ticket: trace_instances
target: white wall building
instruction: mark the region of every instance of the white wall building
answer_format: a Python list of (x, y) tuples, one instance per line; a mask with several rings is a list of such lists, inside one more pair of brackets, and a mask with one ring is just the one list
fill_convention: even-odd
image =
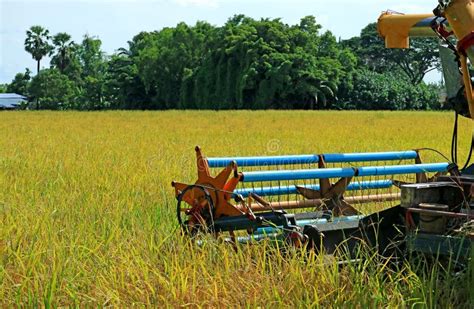
[(5, 109), (18, 109), (21, 105), (21, 104), (26, 102), (27, 98), (21, 95), (13, 93), (0, 93), (0, 110)]

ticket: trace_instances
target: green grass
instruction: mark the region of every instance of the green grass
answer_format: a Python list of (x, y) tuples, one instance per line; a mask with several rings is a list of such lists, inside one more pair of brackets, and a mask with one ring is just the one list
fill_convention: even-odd
[[(363, 261), (341, 268), (326, 257), (294, 251), (284, 253), (268, 244), (244, 247), (236, 252), (228, 246), (211, 241), (201, 248), (191, 245), (177, 230), (174, 193), (170, 185), (172, 179), (190, 183), (196, 179), (193, 146), (200, 145), (208, 156), (256, 155), (401, 150), (424, 147), (432, 147), (449, 154), (453, 115), (449, 113), (422, 112), (250, 112), (246, 111), (212, 112), (99, 112), (95, 113), (59, 112), (0, 112), (0, 306), (63, 306), (67, 305), (114, 306), (145, 305), (233, 307), (237, 306), (290, 307), (406, 307), (411, 306), (472, 307), (473, 265), (465, 275), (456, 275), (437, 264), (426, 271), (420, 271), (425, 263), (402, 264), (394, 270), (369, 251), (363, 253)], [(460, 148), (467, 149), (470, 138), (470, 123), (463, 119)], [(423, 158), (427, 161), (440, 159), (429, 151)]]

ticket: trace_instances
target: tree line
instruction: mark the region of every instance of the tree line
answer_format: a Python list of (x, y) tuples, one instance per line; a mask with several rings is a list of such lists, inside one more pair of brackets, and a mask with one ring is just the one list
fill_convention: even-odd
[[(127, 48), (120, 48), (110, 56), (103, 52), (100, 39), (86, 34), (78, 44), (66, 33), (51, 35), (48, 30), (40, 26), (33, 26), (26, 32), (25, 49), (36, 62), (37, 71), (35, 75), (28, 69), (16, 75), (10, 84), (0, 87), (0, 91), (18, 93), (29, 97), (29, 108), (94, 110), (111, 109), (371, 109), (399, 110), (404, 109), (442, 109), (438, 99), (439, 86), (422, 82), (425, 74), (439, 67), (437, 41), (433, 39), (412, 39), (412, 50), (387, 50), (377, 33), (375, 24), (370, 24), (361, 31), (361, 35), (347, 40), (339, 40), (329, 31), (324, 31), (313, 16), (306, 16), (296, 25), (285, 24), (279, 19), (255, 19), (241, 15), (231, 17), (222, 27), (200, 21), (192, 26), (183, 23), (157, 31), (139, 33), (129, 41)], [(50, 67), (41, 70), (41, 61), (47, 56), (51, 57)]]

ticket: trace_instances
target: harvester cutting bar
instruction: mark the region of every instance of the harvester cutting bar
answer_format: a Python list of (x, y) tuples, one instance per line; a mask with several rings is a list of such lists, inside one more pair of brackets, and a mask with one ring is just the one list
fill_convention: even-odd
[(385, 152), (354, 153), (336, 154), (323, 154), (319, 155), (315, 154), (305, 155), (266, 156), (250, 157), (233, 157), (211, 158), (207, 159), (210, 168), (226, 167), (232, 162), (236, 162), (238, 166), (242, 167), (265, 166), (286, 165), (307, 164), (318, 163), (321, 156), (326, 163), (343, 163), (358, 162), (381, 161), (386, 161), (405, 160), (416, 159), (418, 155), (416, 151), (411, 150), (407, 151)]
[[(252, 211), (256, 212), (265, 211), (269, 209), (288, 210), (296, 209), (317, 208), (324, 205), (327, 202), (322, 199), (307, 199), (309, 200), (287, 201), (270, 202), (268, 207), (261, 205), (257, 203), (252, 203), (250, 206)], [(344, 198), (345, 202), (352, 204), (360, 204), (378, 202), (388, 202), (398, 200), (402, 197), (400, 193), (387, 193), (385, 194), (380, 194), (364, 196), (349, 196)]]
[[(334, 229), (341, 229), (341, 225), (346, 224), (357, 226), (359, 221), (365, 217), (362, 215), (352, 216), (340, 217), (331, 219), (331, 221), (326, 218), (320, 218), (301, 220), (296, 220), (296, 224), (301, 227), (308, 225), (313, 225), (320, 226), (324, 225), (326, 230), (331, 227)], [(278, 233), (283, 227), (263, 227), (256, 230), (252, 235), (261, 235), (263, 234), (270, 235)]]
[[(294, 185), (290, 185), (288, 186), (282, 186), (262, 187), (248, 188), (236, 189), (234, 192), (234, 196), (239, 195), (243, 197), (248, 197), (252, 193), (256, 194), (259, 196), (271, 196), (293, 194), (298, 194), (297, 187)], [(393, 183), (391, 180), (378, 180), (376, 181), (366, 181), (350, 183), (347, 187), (346, 191), (347, 190), (355, 191), (356, 190), (379, 189), (383, 189), (392, 187)], [(320, 185), (303, 185), (299, 187), (315, 190), (320, 190)]]
[(241, 179), (242, 182), (258, 182), (273, 181), (296, 180), (324, 179), (331, 178), (342, 178), (362, 176), (374, 176), (389, 175), (410, 174), (414, 174), (432, 172), (446, 172), (448, 168), (449, 163), (431, 163), (429, 164), (393, 165), (391, 166), (377, 166), (354, 168), (336, 168), (314, 169), (292, 170), (269, 171), (243, 172)]
[[(253, 212), (267, 211), (271, 209), (283, 210), (300, 209), (319, 207), (325, 205), (326, 201), (322, 199), (310, 199), (306, 200), (290, 201), (285, 201), (269, 202), (267, 207), (258, 203), (253, 203), (249, 206)], [(378, 202), (387, 202), (391, 201), (400, 200), (402, 194), (398, 193), (388, 193), (384, 194), (380, 194), (363, 196), (350, 196), (343, 198), (347, 203), (354, 204), (360, 204)], [(180, 211), (185, 212), (190, 210), (190, 208), (182, 208)]]

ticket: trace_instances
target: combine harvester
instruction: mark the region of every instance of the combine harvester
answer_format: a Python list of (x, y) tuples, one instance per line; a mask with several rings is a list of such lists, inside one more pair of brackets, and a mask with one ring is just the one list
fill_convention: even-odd
[[(388, 256), (407, 250), (434, 254), (455, 255), (462, 260), (468, 259), (474, 237), (474, 207), (471, 201), (474, 166), (459, 169), (456, 163), (456, 133), (453, 139), (452, 162), (422, 162), (422, 149), (393, 152), (273, 156), (265, 157), (239, 157), (205, 158), (198, 146), (196, 150), (198, 179), (194, 184), (172, 182), (177, 200), (177, 218), (184, 232), (192, 236), (203, 233), (211, 233), (217, 236), (223, 233), (230, 233), (224, 239), (235, 244), (257, 242), (264, 239), (272, 239), (332, 254), (341, 249), (354, 256), (361, 243), (376, 248), (380, 254)], [(388, 48), (409, 48), (409, 37), (436, 36), (440, 38), (440, 52), (447, 89), (447, 99), (454, 107), (456, 113), (470, 118), (474, 113), (474, 99), (468, 61), (474, 64), (474, 1), (470, 0), (441, 1), (434, 14), (412, 15), (384, 12), (379, 20), (379, 31)], [(457, 47), (452, 44), (452, 39), (458, 39)]]

